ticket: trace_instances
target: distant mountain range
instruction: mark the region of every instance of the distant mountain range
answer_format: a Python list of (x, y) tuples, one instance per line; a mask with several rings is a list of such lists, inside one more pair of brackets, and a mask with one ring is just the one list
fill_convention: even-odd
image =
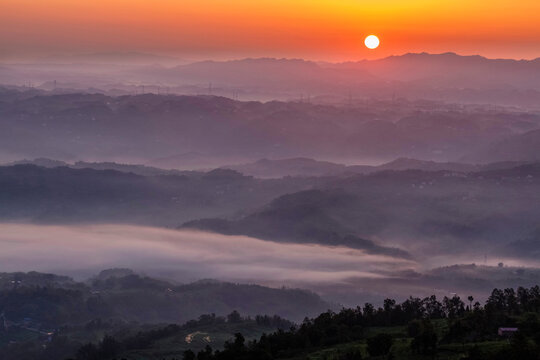
[[(533, 161), (506, 161), (483, 164), (475, 164), (455, 162), (440, 162), (421, 160), (409, 158), (401, 158), (379, 165), (347, 165), (325, 161), (321, 161), (309, 158), (271, 159), (263, 159), (250, 163), (222, 166), (218, 169), (233, 170), (246, 176), (265, 179), (288, 177), (323, 177), (342, 176), (358, 174), (368, 174), (380, 171), (398, 171), (411, 170), (434, 171), (452, 171), (465, 173), (509, 169), (535, 162)], [(187, 175), (198, 174), (198, 171), (192, 171), (168, 169), (169, 161), (172, 168), (178, 164), (178, 159), (202, 156), (197, 154), (187, 154), (182, 156), (153, 161), (152, 163), (163, 167), (157, 167), (135, 164), (125, 164), (113, 162), (93, 162), (77, 161), (73, 163), (45, 158), (38, 158), (31, 160), (24, 159), (4, 164), (4, 166), (23, 165), (34, 165), (47, 168), (66, 167), (74, 169), (113, 170), (145, 176), (166, 175)], [(199, 174), (209, 169), (200, 169)]]
[(384, 59), (332, 64), (315, 62), (297, 59), (280, 59), (266, 58), (225, 61), (206, 61), (169, 68), (156, 68), (130, 72), (135, 76), (141, 76), (141, 80), (149, 82), (174, 80), (196, 84), (212, 84), (219, 93), (220, 89), (249, 89), (256, 92), (266, 92), (268, 96), (283, 97), (286, 93), (289, 97), (314, 96), (336, 94), (346, 97), (348, 92), (355, 96), (387, 98), (396, 97), (410, 98), (441, 99), (466, 103), (489, 103), (526, 104), (534, 106), (532, 102), (540, 98), (540, 59), (530, 60), (518, 60), (489, 59), (479, 56), (461, 56), (454, 53), (436, 54), (422, 53), (388, 57)]
[(398, 56), (392, 56), (377, 60), (366, 60), (355, 62), (350, 62), (334, 65), (338, 68), (351, 69), (364, 71), (382, 79), (398, 81), (411, 81), (430, 85), (434, 87), (481, 88), (493, 88), (509, 86), (531, 89), (540, 90), (540, 58), (532, 60), (490, 59), (480, 56), (464, 56), (449, 52), (441, 54), (415, 53), (410, 53)]
[(37, 159), (29, 160), (25, 159), (12, 162), (5, 164), (6, 166), (19, 165), (34, 165), (47, 168), (66, 167), (76, 169), (114, 170), (146, 176), (161, 175), (180, 175), (189, 173), (188, 171), (170, 170), (142, 165), (136, 164), (124, 164), (112, 162), (92, 162), (78, 161), (73, 163), (57, 160), (45, 158), (35, 158)]
[[(490, 146), (540, 128), (540, 114), (530, 111), (482, 106), (467, 107), (418, 101), (381, 102), (374, 100), (355, 106), (323, 105), (305, 102), (242, 102), (216, 96), (181, 96), (148, 94), (116, 97), (99, 94), (59, 94), (33, 90), (25, 91), (5, 88), (0, 90), (0, 161), (42, 157), (71, 161), (85, 159), (146, 164), (150, 166), (186, 169), (216, 168), (221, 165), (255, 161), (264, 158), (274, 159), (303, 157), (340, 160), (359, 163), (387, 161), (402, 157), (423, 159), (441, 162), (454, 162), (482, 151)], [(535, 160), (538, 153), (533, 139), (498, 159), (493, 151), (487, 162), (512, 160), (521, 161)]]
[(308, 189), (324, 181), (320, 179), (298, 179), (276, 183), (275, 181), (254, 179), (231, 170), (219, 169), (207, 172), (193, 172), (160, 174), (148, 177), (148, 170), (140, 171), (146, 175), (137, 175), (130, 170), (138, 171), (138, 167), (119, 167), (129, 172), (108, 169), (98, 170), (87, 168), (74, 168), (62, 167), (48, 168), (31, 165), (0, 166), (0, 218), (5, 220), (26, 219), (39, 222), (56, 222), (69, 223), (82, 221), (132, 223), (168, 226), (175, 226), (179, 223), (197, 218), (226, 216), (247, 209), (260, 206), (283, 194)]
[(60, 64), (64, 63), (69, 64), (75, 64), (79, 63), (88, 64), (104, 64), (127, 65), (141, 65), (156, 64), (174, 66), (185, 62), (186, 61), (176, 57), (137, 52), (100, 52), (96, 53), (76, 54), (64, 54), (52, 55), (34, 60), (37, 63), (45, 63)]
[(352, 84), (369, 83), (384, 80), (425, 83), (438, 87), (457, 87), (480, 88), (507, 86), (530, 89), (540, 90), (540, 59), (530, 60), (490, 59), (479, 56), (463, 56), (452, 53), (437, 54), (419, 53), (410, 53), (399, 56), (393, 56), (377, 60), (364, 60), (356, 62), (336, 63), (320, 63), (299, 59), (286, 59), (262, 58), (225, 61), (205, 61), (183, 65), (163, 70), (163, 74), (172, 75), (185, 80), (207, 81), (222, 85), (251, 86), (268, 86), (297, 84), (314, 85), (321, 84), (325, 82), (337, 84), (345, 82)]
[[(396, 245), (414, 254), (416, 246), (421, 246), (423, 255), (427, 252), (451, 254), (480, 251), (488, 246), (491, 253), (505, 253), (498, 247), (512, 239), (518, 239), (536, 229), (535, 217), (540, 213), (537, 203), (538, 195), (534, 194), (540, 175), (540, 168), (538, 163), (513, 166), (501, 163), (487, 166), (474, 172), (407, 170), (378, 171), (370, 174), (348, 175), (329, 179), (324, 185), (312, 190), (283, 195), (269, 203), (240, 217), (199, 219), (185, 223), (183, 227), (194, 228), (226, 234), (240, 234), (278, 241), (311, 242), (360, 248), (369, 253), (407, 257), (407, 254), (391, 248)], [(513, 210), (509, 212), (495, 204), (504, 204)], [(518, 195), (515, 191), (525, 186), (529, 189)], [(384, 239), (393, 241), (368, 241), (364, 239)]]
[(386, 170), (395, 171), (412, 170), (435, 171), (475, 172), (500, 169), (507, 169), (528, 163), (525, 161), (515, 161), (497, 162), (485, 164), (477, 164), (454, 162), (440, 162), (420, 160), (408, 158), (399, 158), (390, 162), (375, 166), (365, 165), (346, 165), (325, 161), (319, 161), (308, 158), (292, 158), (290, 159), (280, 159), (276, 160), (262, 159), (252, 163), (224, 166), (221, 168), (231, 169), (246, 175), (262, 178), (277, 178), (287, 176), (329, 176), (359, 174), (367, 174)]
[(464, 156), (462, 160), (472, 162), (510, 161), (514, 160), (527, 161), (540, 161), (540, 130), (533, 130), (528, 132), (514, 135), (506, 137), (500, 140), (485, 146), (479, 150), (466, 156)]
[(5, 84), (49, 83), (54, 80), (80, 90), (91, 89), (114, 93), (120, 90), (125, 94), (142, 91), (142, 86), (146, 84), (146, 90), (156, 93), (160, 91), (187, 94), (199, 94), (216, 95), (253, 100), (291, 99), (312, 98), (317, 101), (337, 101), (341, 102), (369, 98), (387, 99), (398, 98), (440, 100), (462, 103), (485, 103), (524, 106), (537, 109), (540, 98), (540, 59), (530, 60), (491, 59), (479, 56), (462, 56), (454, 53), (434, 54), (407, 54), (380, 59), (341, 63), (320, 63), (299, 59), (256, 58), (225, 61), (204, 61), (186, 64), (176, 58), (136, 53), (100, 53), (45, 59), (42, 63), (26, 64), (6, 64), (0, 68), (0, 76)]

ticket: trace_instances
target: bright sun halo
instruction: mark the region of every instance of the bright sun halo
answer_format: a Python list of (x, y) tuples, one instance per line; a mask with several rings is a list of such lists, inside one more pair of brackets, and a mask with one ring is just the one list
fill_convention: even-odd
[(370, 49), (374, 49), (378, 47), (380, 42), (378, 37), (374, 35), (370, 35), (366, 37), (364, 42), (366, 47)]

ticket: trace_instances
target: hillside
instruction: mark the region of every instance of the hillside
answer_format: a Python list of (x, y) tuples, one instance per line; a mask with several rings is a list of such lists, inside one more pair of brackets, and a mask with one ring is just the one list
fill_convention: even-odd
[(407, 258), (411, 255), (401, 249), (380, 246), (369, 240), (356, 237), (353, 231), (331, 217), (328, 212), (338, 209), (346, 209), (355, 205), (355, 199), (348, 194), (341, 192), (326, 192), (318, 190), (311, 190), (280, 197), (274, 200), (261, 210), (236, 221), (231, 221), (216, 219), (197, 220), (183, 224), (181, 228), (194, 228), (206, 230), (232, 235), (245, 235), (282, 242), (313, 243), (336, 246), (340, 245), (364, 250), (370, 254), (382, 254)]
[(540, 90), (537, 83), (540, 79), (540, 60), (489, 59), (481, 56), (464, 56), (453, 53), (432, 54), (424, 53), (409, 53), (404, 55), (392, 56), (376, 60), (368, 60), (338, 64), (337, 67), (365, 71), (377, 77), (389, 80), (395, 80), (415, 82), (441, 87), (484, 88), (512, 86)]
[[(78, 360), (141, 359), (219, 359), (250, 360), (269, 359), (348, 360), (367, 359), (372, 360), (390, 358), (399, 360), (439, 358), (453, 360), (497, 360), (502, 359), (537, 360), (539, 344), (539, 320), (540, 288), (536, 287), (495, 289), (483, 304), (471, 296), (464, 299), (457, 296), (438, 298), (434, 295), (422, 298), (412, 296), (401, 303), (388, 297), (380, 307), (367, 302), (354, 308), (344, 308), (337, 312), (328, 311), (312, 318), (308, 318), (296, 326), (279, 317), (258, 316), (254, 318), (244, 318), (237, 312), (230, 313), (227, 318), (205, 315), (181, 325), (141, 326), (137, 324), (119, 324), (98, 320), (90, 322), (83, 327), (66, 327), (58, 331), (48, 340), (36, 338), (28, 339), (23, 348), (16, 340), (4, 347), (3, 360), (30, 358), (42, 360), (72, 357)], [(0, 333), (0, 341), (13, 337), (22, 327), (11, 326)], [(500, 333), (502, 327), (507, 333)]]
[[(493, 166), (493, 170), (485, 170), (468, 173), (448, 171), (424, 171), (416, 170), (394, 171), (381, 171), (370, 174), (331, 178), (316, 190), (309, 190), (285, 195), (239, 218), (205, 219), (188, 222), (184, 226), (213, 231), (225, 234), (241, 234), (281, 241), (298, 241), (350, 246), (368, 249), (373, 245), (360, 239), (377, 239), (376, 244), (383, 247), (399, 247), (414, 255), (424, 256), (445, 253), (450, 257), (473, 252), (480, 260), (486, 253), (499, 256), (505, 254), (499, 246), (521, 238), (537, 228), (535, 219), (540, 213), (536, 191), (540, 174), (536, 164), (508, 168)], [(506, 207), (501, 209), (497, 204), (505, 203)]]
[(236, 284), (216, 281), (201, 281), (181, 285), (132, 273), (116, 272), (108, 276), (91, 279), (87, 282), (77, 282), (67, 277), (32, 272), (28, 273), (2, 273), (0, 280), (0, 308), (6, 320), (16, 324), (23, 323), (27, 317), (34, 325), (44, 329), (56, 328), (62, 325), (80, 325), (97, 318), (150, 324), (165, 323), (182, 323), (205, 314), (213, 313), (220, 316), (224, 316), (236, 310), (245, 315), (254, 316), (258, 314), (279, 315), (286, 318), (297, 321), (334, 307), (313, 293), (297, 289), (276, 289), (255, 285)]
[[(197, 169), (252, 162), (261, 159), (299, 158), (348, 159), (358, 163), (387, 161), (404, 157), (446, 162), (453, 161), (506, 138), (540, 128), (540, 118), (537, 114), (501, 108), (495, 110), (488, 106), (460, 107), (451, 104), (402, 101), (397, 103), (371, 100), (353, 106), (325, 105), (308, 102), (242, 102), (216, 96), (182, 96), (147, 94), (112, 97), (101, 94), (72, 93), (68, 94), (42, 93), (33, 96), (14, 90), (0, 91), (0, 140), (3, 144), (0, 156), (6, 162), (26, 158), (49, 158), (72, 162), (77, 161), (135, 163), (168, 168)], [(506, 160), (494, 158), (490, 161)]]
[(293, 158), (289, 159), (280, 159), (276, 160), (262, 159), (252, 163), (233, 165), (227, 165), (222, 167), (237, 171), (247, 175), (262, 178), (278, 178), (286, 176), (324, 176), (344, 173), (348, 170), (345, 165), (324, 161), (319, 161), (308, 158)]
[(498, 141), (483, 147), (483, 148), (464, 157), (463, 160), (468, 161), (472, 161), (486, 163), (494, 161), (522, 161), (535, 162), (540, 161), (540, 130), (534, 130), (528, 132), (507, 137)]
[(325, 161), (320, 161), (308, 158), (301, 158), (279, 159), (273, 160), (267, 159), (263, 159), (250, 163), (223, 166), (222, 168), (231, 169), (239, 172), (247, 176), (253, 176), (259, 178), (278, 178), (286, 176), (298, 176), (302, 177), (311, 176), (340, 176), (358, 174), (366, 174), (388, 170), (398, 171), (411, 170), (434, 171), (447, 171), (467, 173), (470, 172), (478, 172), (497, 169), (507, 169), (528, 163), (525, 161), (504, 161), (481, 164), (476, 164), (461, 162), (439, 162), (400, 157), (389, 162), (378, 165), (347, 165)]
[[(244, 209), (259, 206), (284, 193), (310, 188), (322, 180), (304, 179), (278, 180), (260, 180), (244, 176), (231, 170), (216, 170), (208, 172), (186, 172), (181, 175), (167, 175), (143, 176), (132, 173), (133, 166), (113, 166), (131, 172), (123, 172), (115, 170), (96, 170), (84, 167), (80, 169), (67, 167), (45, 168), (31, 165), (0, 166), (0, 220), (30, 219), (36, 222), (78, 222), (83, 221), (108, 222), (112, 221), (149, 224), (164, 226), (176, 226), (179, 220), (187, 221), (196, 218), (212, 216), (230, 216)], [(251, 193), (245, 190), (252, 189)]]
[[(447, 250), (453, 255), (473, 253), (476, 258), (483, 258), (485, 254), (500, 256), (506, 255), (501, 246), (524, 238), (537, 229), (536, 220), (540, 213), (538, 206), (538, 164), (517, 165), (513, 162), (480, 166), (473, 172), (405, 170), (401, 171), (389, 170), (365, 174), (350, 174), (326, 177), (287, 177), (280, 179), (255, 179), (231, 170), (221, 169), (205, 172), (187, 172), (182, 175), (145, 176), (111, 170), (75, 169), (65, 167), (45, 168), (28, 165), (0, 167), (0, 218), (6, 221), (29, 220), (44, 223), (88, 222), (107, 223), (114, 221), (131, 224), (176, 227), (185, 223), (190, 227), (222, 233), (247, 235), (280, 242), (309, 243), (350, 246), (374, 253), (392, 253), (392, 248), (406, 249), (411, 256), (437, 255)], [(427, 163), (427, 167), (436, 167), (440, 165)]]

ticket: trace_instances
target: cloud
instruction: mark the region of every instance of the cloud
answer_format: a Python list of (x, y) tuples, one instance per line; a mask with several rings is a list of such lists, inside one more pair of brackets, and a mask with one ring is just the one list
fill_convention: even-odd
[(188, 230), (178, 230), (126, 225), (78, 225), (60, 226), (17, 224), (0, 224), (0, 271), (46, 271), (78, 276), (87, 276), (105, 268), (116, 267), (127, 267), (150, 274), (166, 275), (181, 281), (191, 281), (204, 278), (278, 285), (338, 284), (347, 282), (351, 279), (376, 279), (386, 277), (389, 272), (398, 272), (417, 267), (414, 262), (383, 255), (370, 255), (361, 250), (344, 247), (332, 247), (319, 245), (279, 243), (243, 236), (231, 236)]

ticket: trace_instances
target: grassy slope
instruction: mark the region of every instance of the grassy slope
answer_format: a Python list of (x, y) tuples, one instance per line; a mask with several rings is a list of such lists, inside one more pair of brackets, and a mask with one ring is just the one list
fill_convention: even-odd
[[(235, 333), (241, 332), (247, 341), (257, 339), (264, 333), (269, 333), (275, 331), (275, 328), (261, 326), (254, 323), (244, 322), (233, 324), (226, 323), (215, 325), (199, 326), (192, 328), (183, 330), (178, 333), (155, 342), (150, 349), (140, 350), (135, 350), (123, 353), (121, 357), (127, 360), (160, 360), (164, 358), (175, 357), (180, 357), (183, 351), (190, 349), (196, 352), (203, 349), (206, 345), (210, 345), (214, 349), (221, 349), (226, 341), (231, 340)], [(192, 339), (190, 343), (186, 342), (186, 338), (189, 334), (193, 335)]]

